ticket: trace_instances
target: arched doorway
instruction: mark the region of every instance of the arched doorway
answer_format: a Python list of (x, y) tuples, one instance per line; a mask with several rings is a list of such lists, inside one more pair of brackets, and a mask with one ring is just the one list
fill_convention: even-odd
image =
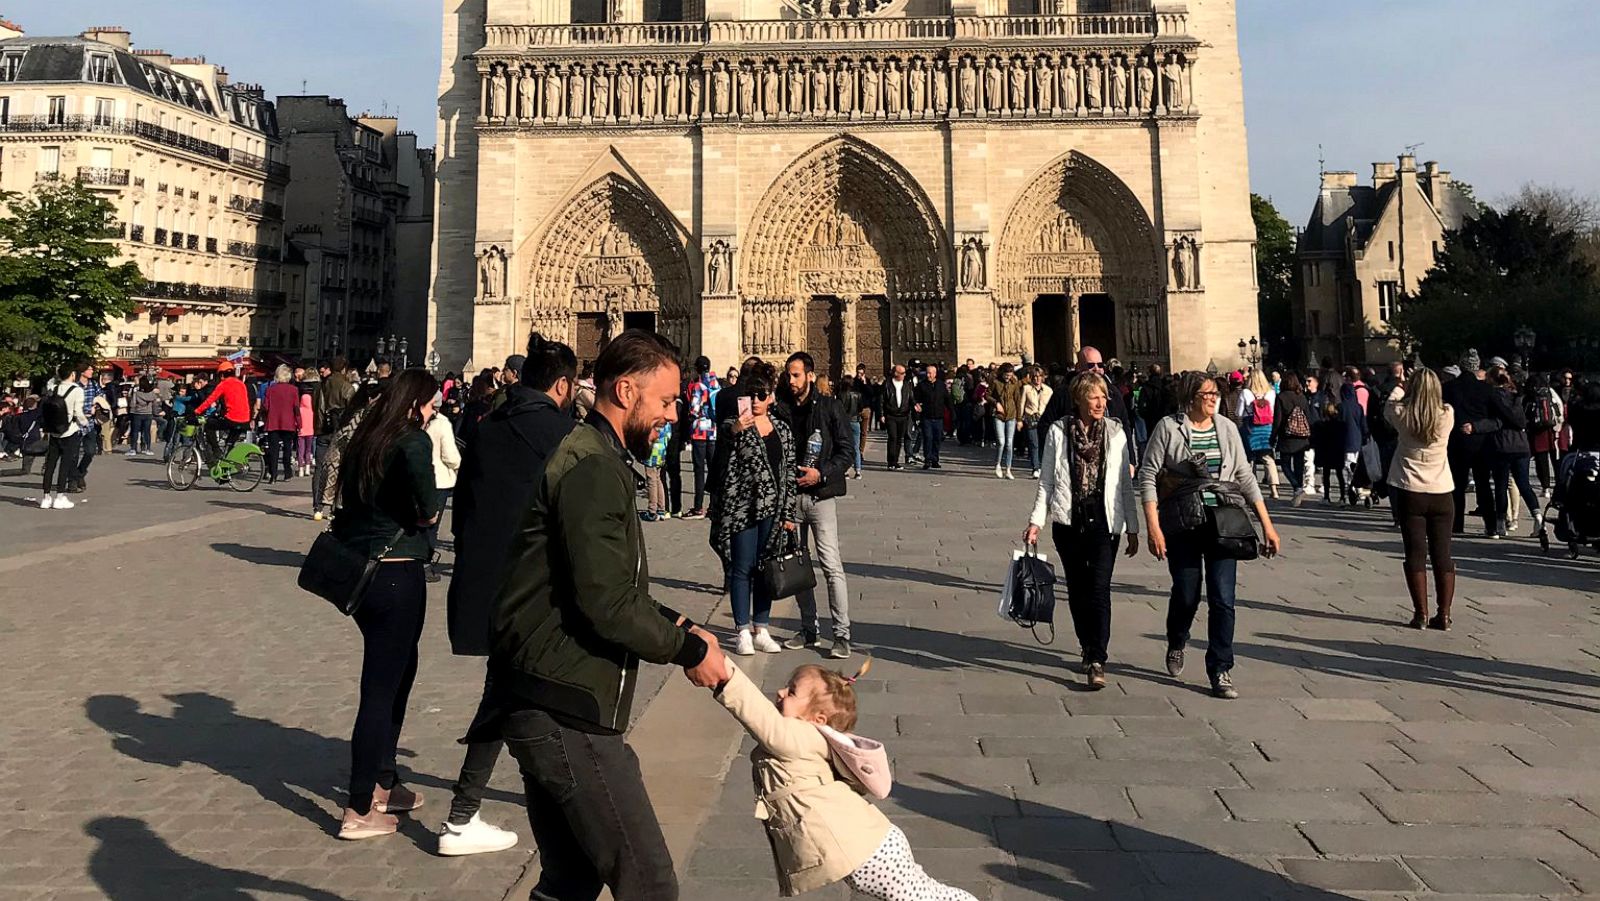
[[(1166, 358), (1163, 257), (1147, 213), (1132, 192), (1114, 174), (1086, 156), (1074, 151), (1043, 169), (1019, 195), (1005, 221), (997, 247), (996, 298), (998, 321), (1017, 325), (1001, 329), (1000, 354), (1030, 353), (1042, 364), (1071, 362), (1077, 351), (1086, 345), (1098, 348), (1106, 358), (1117, 357), (1128, 363), (1154, 362)], [(1032, 327), (1019, 327), (1025, 316)]]
[(593, 361), (608, 340), (628, 327), (656, 330), (687, 351), (692, 283), (685, 248), (677, 229), (654, 196), (640, 186), (609, 173), (573, 194), (541, 232), (531, 239), (534, 249), (526, 283), (531, 288), (521, 317), (529, 327), (549, 335), (564, 336), (578, 354), (581, 363)]
[(929, 199), (907, 172), (879, 149), (847, 135), (827, 141), (802, 156), (774, 181), (756, 208), (745, 243), (741, 284), (744, 352), (779, 357), (802, 347), (818, 359), (819, 369), (835, 376), (862, 363), (875, 374), (900, 355), (953, 355), (954, 338), (950, 300), (951, 249)]

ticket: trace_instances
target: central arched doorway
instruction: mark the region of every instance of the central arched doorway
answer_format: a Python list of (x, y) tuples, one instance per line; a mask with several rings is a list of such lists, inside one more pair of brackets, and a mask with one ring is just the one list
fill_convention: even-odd
[(901, 356), (953, 357), (954, 336), (949, 298), (950, 248), (930, 201), (908, 173), (882, 151), (846, 135), (812, 148), (776, 179), (757, 206), (745, 243), (741, 283), (744, 352), (779, 358), (801, 347), (817, 358), (819, 369), (835, 377), (861, 364), (876, 374)]
[(1019, 195), (1006, 219), (997, 248), (997, 317), (1001, 323), (1027, 321), (1027, 327), (1001, 328), (1000, 354), (1031, 354), (1039, 364), (1071, 364), (1080, 348), (1092, 345), (1108, 359), (1118, 358), (1127, 363), (1145, 363), (1165, 359), (1166, 345), (1161, 252), (1148, 216), (1134, 194), (1114, 174), (1086, 156), (1075, 151), (1043, 169)]

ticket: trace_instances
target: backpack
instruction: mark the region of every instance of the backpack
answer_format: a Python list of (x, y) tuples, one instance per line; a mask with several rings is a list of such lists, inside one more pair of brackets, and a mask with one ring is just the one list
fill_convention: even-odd
[(1285, 430), (1287, 436), (1293, 438), (1311, 438), (1311, 427), (1303, 405), (1295, 405), (1288, 415)]
[(64, 395), (59, 386), (40, 400), (38, 425), (46, 435), (59, 436), (65, 433), (70, 426), (71, 419), (66, 397), (73, 390), (70, 386)]
[(1253, 401), (1252, 420), (1252, 426), (1272, 426), (1274, 419), (1272, 403), (1264, 397), (1258, 397)]
[(1540, 432), (1552, 429), (1556, 426), (1554, 408), (1548, 397), (1542, 394), (1527, 401), (1525, 405), (1525, 413), (1527, 421), (1527, 428), (1529, 432)]

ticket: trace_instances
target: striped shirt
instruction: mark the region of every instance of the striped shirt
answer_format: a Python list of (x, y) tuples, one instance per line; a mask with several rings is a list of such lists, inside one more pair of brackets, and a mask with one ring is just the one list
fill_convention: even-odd
[[(1193, 429), (1190, 447), (1192, 452), (1198, 457), (1203, 457), (1207, 472), (1214, 479), (1220, 478), (1222, 463), (1222, 453), (1216, 426), (1214, 422), (1209, 429)], [(1218, 505), (1218, 499), (1214, 492), (1207, 491), (1202, 494), (1203, 504), (1214, 507)]]

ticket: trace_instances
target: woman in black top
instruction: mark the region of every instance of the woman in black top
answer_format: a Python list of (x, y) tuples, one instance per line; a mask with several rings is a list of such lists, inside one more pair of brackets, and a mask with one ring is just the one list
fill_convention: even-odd
[(1281, 459), (1289, 484), (1294, 492), (1293, 503), (1298, 507), (1308, 493), (1304, 488), (1304, 471), (1306, 454), (1311, 448), (1312, 424), (1315, 418), (1298, 375), (1291, 372), (1284, 376), (1277, 398), (1273, 431), (1271, 441)]
[(372, 403), (351, 438), (340, 463), (339, 481), (342, 504), (331, 531), (354, 550), (381, 562), (354, 616), (362, 635), (363, 651), (359, 706), (352, 735), (349, 798), (339, 833), (341, 839), (364, 839), (390, 834), (398, 829), (395, 814), (420, 808), (422, 799), (398, 781), (396, 751), (412, 684), (415, 678), (426, 603), (425, 563), (431, 555), (427, 529), (439, 516), (430, 439), (422, 429), (432, 412), (438, 381), (424, 369), (402, 371)]

